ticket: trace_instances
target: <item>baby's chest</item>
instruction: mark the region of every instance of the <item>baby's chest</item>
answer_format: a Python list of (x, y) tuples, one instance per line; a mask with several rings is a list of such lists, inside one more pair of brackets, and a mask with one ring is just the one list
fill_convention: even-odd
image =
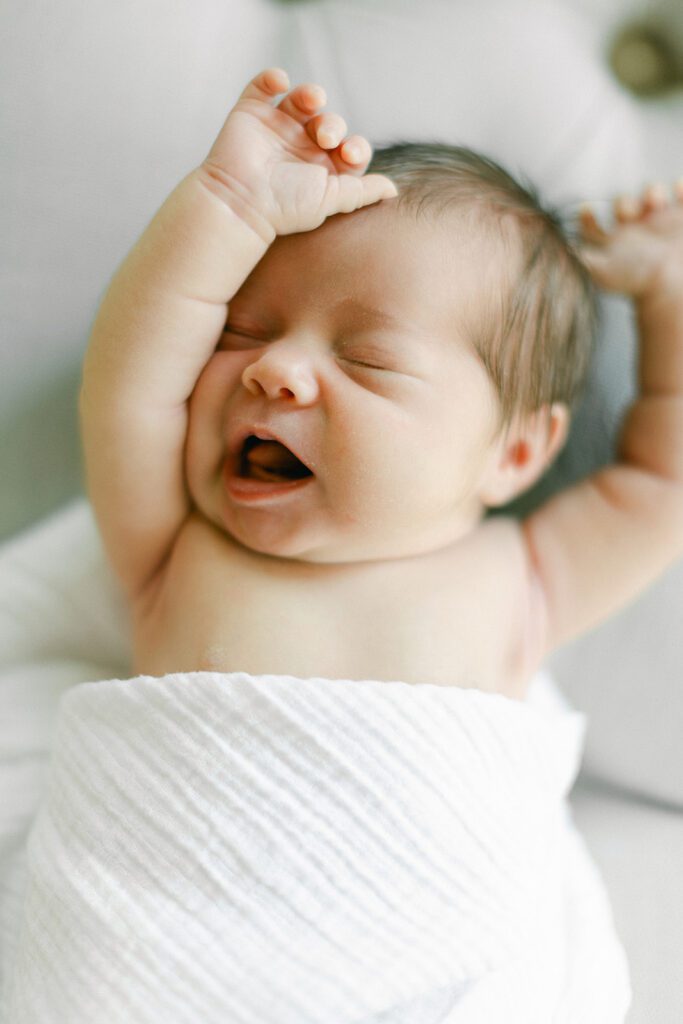
[(493, 587), (484, 571), (474, 577), (470, 566), (449, 564), (449, 555), (351, 565), (322, 566), (258, 557), (195, 523), (179, 540), (153, 601), (134, 616), (135, 672), (156, 675), (178, 671), (239, 671), (313, 677), (387, 680), (478, 688), (515, 695), (515, 639), (511, 631), (516, 604), (499, 575)]

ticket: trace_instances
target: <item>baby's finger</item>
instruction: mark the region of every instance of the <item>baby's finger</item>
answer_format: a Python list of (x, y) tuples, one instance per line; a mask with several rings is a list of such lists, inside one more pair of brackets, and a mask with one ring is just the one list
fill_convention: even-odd
[(305, 124), (305, 129), (312, 141), (325, 150), (335, 149), (343, 140), (347, 130), (347, 124), (341, 116), (331, 113), (325, 113), (312, 118)]
[(579, 213), (579, 221), (582, 235), (586, 240), (595, 244), (600, 244), (605, 242), (609, 238), (608, 234), (599, 223), (597, 219), (594, 211), (588, 203), (584, 203), (580, 208)]
[(327, 96), (322, 86), (312, 83), (306, 83), (295, 87), (278, 105), (278, 109), (303, 125), (327, 103)]
[(383, 199), (389, 199), (398, 197), (398, 190), (393, 181), (384, 175), (376, 174), (363, 175), (359, 180), (362, 190), (362, 206), (371, 204)]
[(614, 214), (616, 221), (620, 224), (634, 223), (642, 214), (642, 206), (641, 202), (638, 198), (628, 195), (621, 195), (614, 200)]
[(269, 102), (277, 95), (287, 91), (290, 87), (289, 78), (285, 70), (275, 67), (260, 72), (246, 87), (240, 96), (240, 100), (248, 99)]
[(665, 208), (669, 202), (669, 194), (666, 185), (660, 182), (658, 182), (649, 186), (643, 193), (643, 214), (648, 214)]
[(337, 176), (331, 175), (328, 180), (327, 192), (325, 202), (326, 217), (339, 213), (348, 213), (381, 200), (395, 198), (398, 194), (397, 188), (389, 178), (379, 174), (357, 176), (350, 174), (341, 174)]
[(368, 140), (360, 135), (349, 135), (341, 144), (334, 156), (338, 175), (351, 173), (362, 174), (370, 162), (373, 154), (373, 148)]

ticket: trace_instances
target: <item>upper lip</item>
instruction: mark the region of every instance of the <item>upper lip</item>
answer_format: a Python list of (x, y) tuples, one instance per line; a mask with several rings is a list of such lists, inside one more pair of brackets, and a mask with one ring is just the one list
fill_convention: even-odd
[(290, 450), (303, 464), (308, 469), (313, 472), (312, 463), (305, 455), (301, 453), (296, 442), (292, 443), (283, 434), (263, 425), (256, 423), (235, 426), (228, 441), (228, 452), (234, 458), (239, 460), (245, 440), (252, 435), (260, 439), (277, 441)]

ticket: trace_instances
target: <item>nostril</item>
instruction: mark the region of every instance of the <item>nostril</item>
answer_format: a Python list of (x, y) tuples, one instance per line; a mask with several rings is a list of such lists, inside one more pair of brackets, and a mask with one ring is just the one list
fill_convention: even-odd
[(285, 387), (281, 387), (279, 391), (280, 396), (284, 398), (294, 398), (294, 392), (290, 389)]
[(243, 375), (243, 383), (249, 392), (257, 396), (261, 394), (266, 394), (265, 389), (261, 384), (254, 376), (247, 374)]

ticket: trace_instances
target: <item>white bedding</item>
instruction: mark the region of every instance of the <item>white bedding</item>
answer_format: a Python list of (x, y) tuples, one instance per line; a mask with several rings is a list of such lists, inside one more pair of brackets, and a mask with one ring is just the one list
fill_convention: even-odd
[(571, 823), (564, 799), (577, 771), (584, 726), (582, 715), (555, 706), (541, 677), (531, 706), (474, 690), (378, 682), (204, 673), (77, 684), (61, 700), (46, 793), (25, 847), (11, 861), (11, 898), (4, 911), (4, 1018), (10, 1024), (116, 1024), (122, 1022), (291, 1024), (371, 1021), (538, 1022), (559, 1021), (608, 1024), (623, 1020), (630, 993), (625, 965), (600, 882)]

